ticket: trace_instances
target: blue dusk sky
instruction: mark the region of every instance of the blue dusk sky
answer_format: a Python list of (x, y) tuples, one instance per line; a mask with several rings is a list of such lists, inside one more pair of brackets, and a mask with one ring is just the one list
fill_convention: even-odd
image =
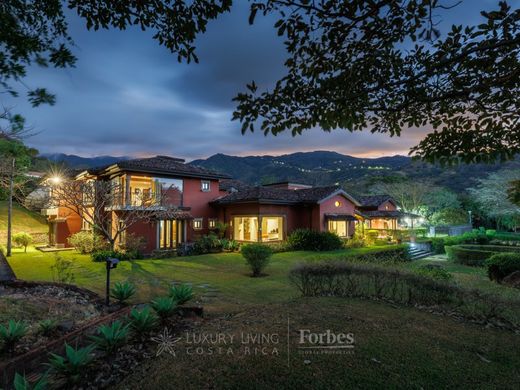
[[(298, 151), (329, 150), (356, 156), (371, 157), (408, 153), (409, 148), (420, 140), (428, 129), (406, 129), (400, 138), (366, 132), (350, 133), (342, 129), (327, 133), (314, 129), (294, 138), (288, 134), (267, 137), (260, 133), (241, 135), (239, 123), (230, 121), (234, 105), (231, 100), (250, 80), (255, 80), (261, 89), (270, 87), (284, 72), (285, 49), (272, 26), (276, 19), (257, 16), (254, 26), (248, 24), (248, 0), (235, 1), (232, 12), (211, 23), (206, 34), (200, 36), (197, 43), (200, 64), (179, 64), (175, 56), (151, 38), (152, 32), (143, 33), (138, 28), (125, 31), (107, 30), (94, 32), (86, 30), (85, 22), (74, 14), (69, 12), (70, 33), (76, 45), (74, 51), (78, 59), (76, 67), (68, 70), (32, 68), (25, 82), (31, 87), (46, 87), (58, 96), (56, 105), (32, 108), (21, 98), (8, 103), (27, 118), (28, 122), (39, 133), (27, 141), (44, 153), (65, 153), (85, 156), (108, 155), (146, 156), (160, 154), (175, 155), (189, 160), (219, 153), (238, 155), (284, 154)], [(477, 23), (481, 18), (479, 10), (494, 8), (498, 0), (464, 0), (461, 5), (443, 15), (442, 26)]]

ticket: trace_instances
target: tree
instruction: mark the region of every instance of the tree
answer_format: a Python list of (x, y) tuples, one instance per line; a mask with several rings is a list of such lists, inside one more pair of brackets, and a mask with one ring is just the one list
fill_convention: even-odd
[(21, 140), (23, 136), (27, 134), (23, 118), (18, 115), (11, 116), (9, 109), (0, 114), (0, 198), (4, 192), (8, 200), (7, 231), (7, 240), (6, 255), (10, 257), (12, 248), (12, 218), (13, 198), (20, 200), (25, 194), (26, 185), (29, 180), (25, 174), (31, 163), (31, 159), (37, 154), (36, 150), (25, 146)]
[(24, 252), (27, 252), (27, 247), (32, 244), (33, 240), (33, 238), (30, 234), (23, 232), (19, 232), (21, 233), (14, 234), (12, 239), (15, 244), (19, 246), (24, 247)]
[(376, 184), (371, 188), (371, 192), (377, 194), (387, 194), (394, 198), (404, 212), (417, 214), (420, 213), (424, 213), (424, 206), (429, 195), (435, 188), (431, 183), (427, 182), (414, 181), (407, 179), (402, 179), (404, 180)]
[[(286, 62), (287, 74), (277, 81), (273, 89), (259, 93), (255, 81), (248, 84), (247, 91), (236, 95), (237, 107), (232, 117), (242, 123), (242, 133), (259, 126), (262, 132), (274, 134), (290, 130), (294, 136), (315, 127), (328, 131), (339, 128), (350, 131), (365, 130), (399, 136), (405, 127), (424, 126), (431, 132), (411, 152), (428, 161), (463, 162), (506, 160), (520, 151), (520, 101), (517, 97), (520, 87), (520, 9), (511, 7), (503, 0), (495, 11), (481, 11), (487, 22), (474, 26), (453, 25), (446, 35), (442, 37), (438, 26), (440, 17), (460, 3), (440, 0), (251, 0), (249, 21), (253, 24), (258, 14), (278, 16), (274, 29), (283, 37), (288, 56)], [(193, 45), (198, 35), (205, 32), (207, 23), (232, 9), (232, 0), (165, 0), (120, 2), (115, 6), (105, 0), (52, 0), (35, 2), (27, 0), (4, 0), (0, 5), (0, 45), (3, 55), (0, 59), (0, 79), (4, 88), (13, 94), (18, 94), (6, 82), (24, 78), (27, 67), (34, 63), (44, 66), (67, 67), (75, 64), (63, 9), (64, 3), (84, 18), (89, 29), (110, 28), (124, 29), (134, 25), (154, 32), (154, 39), (177, 55), (179, 61), (199, 61)], [(28, 97), (33, 104), (54, 103), (54, 98), (43, 88), (29, 90)]]
[(133, 205), (126, 204), (124, 199), (128, 199), (125, 187), (113, 181), (107, 180), (86, 180), (62, 179), (54, 184), (50, 179), (47, 183), (50, 187), (51, 198), (50, 207), (60, 207), (79, 216), (92, 225), (94, 231), (106, 239), (113, 250), (119, 238), (123, 236), (129, 228), (139, 222), (151, 222), (159, 212), (169, 214), (170, 219), (175, 217), (175, 210), (163, 206), (163, 200), (168, 198), (161, 193), (150, 193), (132, 194)]
[(502, 226), (516, 230), (519, 223), (520, 211), (520, 206), (513, 203), (508, 196), (508, 191), (513, 183), (520, 180), (520, 170), (508, 169), (503, 169), (493, 173), (482, 179), (479, 179), (476, 187), (468, 189), (468, 192), (482, 205), (482, 209), (491, 217), (495, 219), (498, 227)]
[(468, 222), (468, 215), (462, 208), (459, 200), (457, 194), (443, 187), (439, 187), (434, 189), (425, 196), (424, 210), (423, 214), (428, 221), (433, 225), (454, 225), (463, 224)]

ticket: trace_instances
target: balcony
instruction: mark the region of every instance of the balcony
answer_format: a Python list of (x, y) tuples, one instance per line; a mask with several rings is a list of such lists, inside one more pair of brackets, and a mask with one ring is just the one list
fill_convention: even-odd
[(56, 207), (52, 207), (54, 208), (45, 208), (41, 210), (41, 215), (48, 216), (58, 216), (58, 208)]

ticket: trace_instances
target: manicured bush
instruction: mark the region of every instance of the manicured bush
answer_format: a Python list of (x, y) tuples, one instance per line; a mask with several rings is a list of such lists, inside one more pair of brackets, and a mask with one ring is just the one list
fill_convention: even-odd
[(444, 238), (439, 237), (435, 237), (430, 239), (432, 251), (436, 254), (444, 254), (445, 252), (444, 242)]
[(151, 302), (151, 306), (163, 322), (165, 321), (173, 315), (177, 309), (177, 301), (170, 297), (159, 297)]
[(365, 232), (365, 236), (367, 244), (367, 245), (372, 246), (370, 245), (375, 245), (376, 241), (377, 240), (379, 236), (379, 232), (380, 231), (376, 230), (371, 229), (373, 230), (368, 230)]
[(499, 283), (507, 276), (516, 271), (520, 271), (520, 253), (498, 253), (500, 254), (495, 254), (486, 260), (485, 264), (487, 268), (488, 278), (495, 281)]
[(128, 337), (129, 332), (130, 328), (130, 324), (124, 325), (121, 321), (117, 320), (109, 325), (102, 325), (98, 327), (97, 335), (91, 336), (91, 340), (92, 339), (96, 347), (103, 351), (109, 356), (115, 352), (125, 344)]
[(68, 243), (72, 246), (76, 248), (81, 254), (88, 254), (93, 252), (107, 249), (108, 244), (106, 242), (102, 237), (92, 232), (86, 231), (82, 231), (71, 235), (68, 239)]
[(60, 377), (64, 378), (68, 384), (78, 384), (84, 376), (86, 369), (91, 363), (94, 357), (93, 354), (95, 347), (94, 345), (89, 345), (83, 348), (76, 349), (66, 343), (65, 344), (65, 356), (63, 356), (51, 353), (51, 357), (48, 364), (53, 372), (54, 372)]
[(18, 342), (26, 335), (28, 330), (28, 326), (23, 322), (19, 321), (9, 320), (7, 326), (0, 324), (0, 340), (2, 343), (2, 349), (8, 351), (12, 351), (15, 347)]
[(393, 245), (382, 248), (378, 248), (377, 250), (371, 250), (361, 254), (347, 254), (344, 258), (345, 260), (357, 262), (370, 263), (395, 264), (410, 261), (410, 258), (408, 245), (404, 244), (398, 245)]
[(415, 271), (417, 274), (432, 278), (436, 280), (448, 281), (454, 278), (451, 273), (447, 271), (444, 267), (432, 264), (426, 264), (416, 269)]
[(219, 239), (222, 246), (222, 249), (228, 251), (238, 251), (240, 246), (238, 242), (237, 241), (232, 239), (221, 238)]
[(185, 284), (173, 284), (169, 289), (169, 296), (174, 299), (177, 303), (182, 305), (192, 299), (194, 295), (193, 290), (191, 285)]
[(241, 251), (242, 255), (250, 267), (252, 271), (252, 276), (256, 277), (260, 276), (262, 272), (268, 264), (270, 259), (272, 255), (272, 251), (269, 246), (257, 243), (253, 243), (242, 246)]
[(520, 252), (520, 248), (509, 247), (489, 245), (456, 245), (445, 248), (449, 259), (456, 263), (472, 266), (483, 266), (486, 260), (497, 253), (510, 252)]
[(471, 290), (465, 289), (447, 280), (441, 280), (392, 267), (384, 267), (366, 264), (357, 264), (344, 261), (334, 261), (332, 262), (316, 262), (299, 264), (292, 269), (289, 274), (290, 280), (304, 296), (340, 296), (372, 299), (377, 298), (407, 305), (438, 306), (457, 311), (475, 318), (514, 324), (513, 326), (518, 326), (520, 320), (517, 313), (520, 308), (520, 299), (507, 299), (484, 293), (479, 290)]
[(150, 309), (150, 307), (146, 307), (142, 310), (132, 309), (130, 316), (130, 327), (135, 334), (141, 337), (147, 334), (153, 330), (157, 325), (157, 317)]
[(294, 250), (321, 251), (328, 251), (340, 249), (343, 247), (343, 242), (339, 236), (331, 232), (319, 232), (308, 229), (296, 229), (289, 235), (287, 240), (290, 247)]
[(135, 285), (127, 281), (123, 282), (116, 282), (111, 290), (111, 296), (116, 299), (119, 303), (123, 303), (132, 297), (136, 293), (136, 289)]
[(121, 261), (132, 260), (133, 258), (131, 253), (126, 253), (121, 251), (115, 250), (103, 250), (99, 251), (96, 251), (91, 253), (91, 257), (94, 262), (104, 262), (109, 258), (116, 258), (120, 260)]
[(33, 242), (33, 238), (29, 233), (22, 232), (18, 233), (17, 233), (12, 236), (12, 240), (15, 245), (19, 247), (24, 247), (24, 252), (27, 252), (27, 247)]

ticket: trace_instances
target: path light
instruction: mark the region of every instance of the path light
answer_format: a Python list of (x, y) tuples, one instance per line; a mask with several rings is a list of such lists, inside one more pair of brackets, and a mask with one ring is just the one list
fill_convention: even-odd
[(108, 257), (106, 260), (106, 297), (105, 302), (107, 306), (109, 305), (110, 301), (110, 270), (113, 269), (117, 268), (117, 264), (118, 264), (120, 260), (116, 258), (112, 258)]
[(62, 178), (59, 176), (53, 176), (49, 179), (53, 185), (58, 185), (62, 182)]

